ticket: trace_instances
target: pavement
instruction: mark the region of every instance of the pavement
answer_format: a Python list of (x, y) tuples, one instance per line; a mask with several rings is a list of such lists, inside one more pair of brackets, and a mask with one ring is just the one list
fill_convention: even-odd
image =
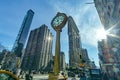
[[(47, 80), (49, 79), (45, 79), (35, 78), (32, 80)], [(75, 79), (72, 78), (68, 78), (68, 80), (81, 80), (79, 78)], [(26, 80), (24, 79), (19, 79), (22, 80)]]
[[(48, 80), (48, 75), (35, 74), (33, 76), (33, 80)], [(19, 79), (21, 80), (25, 80), (25, 78), (23, 79)]]
[[(33, 74), (33, 80), (48, 80), (48, 75), (35, 74), (34, 76)], [(80, 80), (80, 78), (68, 78), (68, 80)], [(26, 80), (24, 79), (19, 79), (22, 80)]]

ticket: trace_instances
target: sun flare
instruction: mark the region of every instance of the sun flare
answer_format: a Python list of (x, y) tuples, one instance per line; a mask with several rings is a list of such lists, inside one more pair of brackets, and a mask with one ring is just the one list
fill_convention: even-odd
[(96, 36), (98, 40), (106, 39), (107, 32), (103, 29), (105, 28), (100, 28), (102, 29), (98, 29), (96, 32)]

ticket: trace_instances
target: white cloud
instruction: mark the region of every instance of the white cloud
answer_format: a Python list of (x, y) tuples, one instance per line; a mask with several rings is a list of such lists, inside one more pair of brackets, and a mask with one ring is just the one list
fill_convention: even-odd
[(84, 44), (88, 44), (92, 46), (96, 46), (95, 47), (97, 46), (98, 37), (96, 36), (97, 32), (97, 29), (100, 29), (101, 24), (100, 23), (98, 15), (96, 10), (94, 4), (80, 4), (75, 6), (75, 7), (70, 5), (70, 4), (66, 2), (62, 3), (62, 6), (60, 1), (59, 0), (54, 6), (54, 7), (57, 13), (58, 11), (63, 12), (67, 14), (72, 16), (74, 19), (74, 20), (78, 27), (80, 32), (81, 38), (82, 43)]
[[(92, 2), (94, 1), (86, 0), (84, 2), (78, 1), (80, 2), (74, 5), (69, 4), (71, 3), (66, 2), (62, 3), (64, 2), (57, 1), (54, 5), (54, 8), (55, 12), (63, 12), (67, 14), (68, 16), (72, 16), (75, 22), (79, 29), (82, 43), (83, 47), (87, 48), (88, 49), (88, 53), (90, 58), (92, 57), (96, 57), (95, 59), (95, 63), (96, 63), (98, 67), (99, 65), (98, 55), (97, 52), (98, 54), (97, 49), (97, 42), (99, 38), (98, 37), (96, 34), (97, 34), (97, 30), (103, 27), (100, 26), (102, 26), (100, 22), (98, 14), (95, 8), (94, 4), (84, 4), (87, 2)], [(69, 37), (63, 37), (62, 37), (61, 42), (68, 43), (68, 39), (64, 39)], [(66, 45), (65, 43), (63, 49), (65, 52), (65, 53), (69, 53), (66, 51), (69, 51), (67, 46)], [(66, 56), (66, 61), (68, 62), (69, 59), (68, 54), (64, 55)], [(63, 32), (64, 36), (67, 36), (67, 33), (64, 33), (64, 32), (63, 30)], [(67, 29), (68, 28), (63, 29), (65, 30), (66, 32), (67, 30), (64, 29)], [(92, 51), (91, 49), (92, 46)], [(61, 45), (63, 45), (62, 43)]]

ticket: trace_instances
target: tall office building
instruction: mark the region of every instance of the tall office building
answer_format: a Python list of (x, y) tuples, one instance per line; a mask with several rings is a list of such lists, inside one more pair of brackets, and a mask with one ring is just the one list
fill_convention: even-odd
[(24, 19), (18, 34), (15, 42), (13, 46), (12, 51), (14, 53), (19, 57), (21, 57), (23, 48), (25, 44), (27, 37), (30, 27), (34, 14), (34, 13), (31, 9), (29, 10), (28, 10), (27, 14)]
[(99, 41), (98, 43), (99, 55), (100, 61), (100, 65), (102, 69), (103, 72), (108, 74), (108, 76), (112, 78), (116, 76), (116, 75), (120, 75), (118, 74), (120, 71), (120, 66), (119, 68), (120, 64), (120, 0), (94, 0), (95, 6), (99, 15), (99, 16), (104, 28), (108, 33), (107, 35), (107, 39), (102, 41)]
[(101, 21), (105, 29), (106, 30), (110, 29), (111, 27), (113, 32), (113, 28), (114, 29), (119, 26), (120, 22), (119, 23), (120, 17), (119, 13), (120, 15), (120, 9), (119, 11), (120, 5), (120, 1), (118, 0), (94, 0), (95, 6), (97, 10)]
[(87, 49), (82, 49), (82, 53), (81, 56), (82, 54), (82, 59), (84, 63), (86, 68), (89, 68), (93, 65), (90, 64), (91, 62), (88, 55)]
[(38, 28), (31, 31), (30, 34), (27, 45), (24, 56), (21, 67), (22, 67), (23, 70), (37, 70), (37, 71), (41, 70), (45, 70), (49, 71), (51, 69), (50, 65), (51, 67), (52, 55), (52, 50), (53, 40), (53, 36), (52, 34), (46, 25), (43, 25)]
[(65, 60), (65, 56), (64, 52), (61, 52), (60, 55), (60, 69), (61, 71), (65, 71), (66, 65)]
[(98, 48), (99, 54), (98, 52), (99, 57), (99, 61), (100, 67), (103, 73), (106, 74), (108, 74), (106, 75), (110, 78), (118, 77), (117, 78), (116, 80), (119, 80), (120, 78), (118, 75), (120, 75), (119, 72), (120, 74), (120, 69), (119, 65), (120, 67), (119, 61), (120, 63), (120, 60), (116, 58), (119, 57), (120, 58), (119, 54), (118, 56), (119, 52), (118, 50), (117, 52), (117, 49), (112, 47), (111, 44), (112, 46), (111, 40), (104, 39), (104, 40), (98, 42)]
[(87, 49), (82, 49), (82, 57), (85, 61), (89, 61), (89, 59)]
[(71, 67), (79, 67), (80, 61), (81, 49), (82, 49), (80, 35), (79, 36), (79, 31), (72, 17), (70, 15), (68, 18), (68, 30), (69, 44), (69, 63)]

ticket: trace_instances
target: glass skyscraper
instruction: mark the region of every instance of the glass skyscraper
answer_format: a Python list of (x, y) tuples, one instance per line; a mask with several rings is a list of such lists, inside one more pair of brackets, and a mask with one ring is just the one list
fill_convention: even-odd
[(34, 14), (34, 13), (31, 9), (29, 10), (28, 10), (27, 14), (24, 19), (18, 34), (15, 42), (12, 49), (12, 52), (16, 54), (18, 56), (16, 57), (21, 57), (23, 48), (25, 44), (27, 37), (30, 27), (30, 25), (31, 25)]

